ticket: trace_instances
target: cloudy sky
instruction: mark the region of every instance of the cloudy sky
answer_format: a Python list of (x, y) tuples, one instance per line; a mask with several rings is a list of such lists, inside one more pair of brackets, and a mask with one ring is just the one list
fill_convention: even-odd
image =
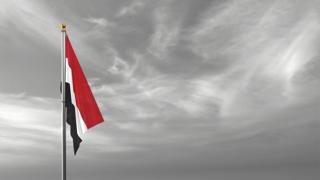
[(92, 88), (105, 119), (105, 123), (89, 131), (74, 158), (71, 139), (68, 133), (68, 178), (80, 180), (181, 180), (261, 180), (277, 179), (286, 180), (314, 180), (319, 178), (320, 158), (320, 125), (320, 0), (314, 0), (171, 0), (80, 0), (0, 0), (0, 174), (0, 179), (13, 180), (55, 180), (60, 178), (60, 147), (61, 107), (59, 91), (60, 71), (60, 22), (66, 22), (68, 34)]

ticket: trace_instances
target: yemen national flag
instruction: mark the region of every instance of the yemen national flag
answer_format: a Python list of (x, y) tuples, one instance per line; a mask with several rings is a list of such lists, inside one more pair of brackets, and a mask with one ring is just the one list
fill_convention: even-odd
[(84, 74), (74, 51), (67, 35), (65, 39), (66, 55), (66, 72), (65, 95), (65, 106), (67, 114), (67, 122), (70, 126), (71, 135), (73, 139), (74, 153), (75, 155), (82, 140), (83, 134), (90, 128), (104, 121), (100, 111)]

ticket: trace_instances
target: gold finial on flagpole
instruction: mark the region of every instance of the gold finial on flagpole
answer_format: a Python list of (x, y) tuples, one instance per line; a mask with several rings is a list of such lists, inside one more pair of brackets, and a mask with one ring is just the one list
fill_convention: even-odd
[(61, 26), (61, 32), (66, 32), (66, 24), (62, 23)]

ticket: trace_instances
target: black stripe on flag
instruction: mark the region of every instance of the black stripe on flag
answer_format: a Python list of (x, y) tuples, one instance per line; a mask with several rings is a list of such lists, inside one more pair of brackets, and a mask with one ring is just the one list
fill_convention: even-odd
[(70, 132), (71, 136), (73, 139), (74, 154), (76, 154), (81, 142), (83, 142), (82, 141), (77, 132), (76, 116), (75, 111), (75, 107), (72, 102), (71, 97), (70, 85), (69, 83), (65, 83), (65, 104), (67, 115), (67, 122), (70, 126)]

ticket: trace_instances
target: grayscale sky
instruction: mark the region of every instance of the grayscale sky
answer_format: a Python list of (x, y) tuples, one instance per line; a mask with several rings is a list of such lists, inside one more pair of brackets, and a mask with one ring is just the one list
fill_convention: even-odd
[(272, 180), (319, 180), (320, 156), (320, 6), (319, 0), (132, 0), (0, 0), (0, 180), (55, 180), (60, 178), (61, 108), (59, 91), (60, 71), (60, 22), (67, 22), (67, 31), (105, 119), (105, 123), (88, 131), (77, 155), (73, 157), (71, 139), (68, 132), (68, 179), (73, 180)]

